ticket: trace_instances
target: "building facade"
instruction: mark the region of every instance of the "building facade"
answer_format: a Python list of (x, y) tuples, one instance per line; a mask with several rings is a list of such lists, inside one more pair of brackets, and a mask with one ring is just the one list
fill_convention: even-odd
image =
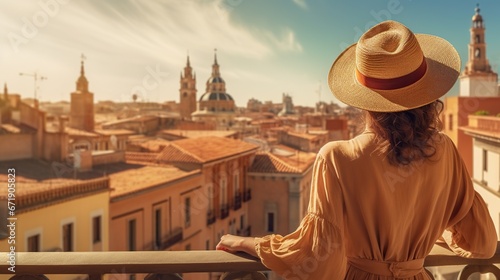
[(472, 176), (475, 188), (485, 201), (496, 228), (499, 240), (500, 240), (500, 118), (492, 116), (477, 116), (471, 115), (469, 118), (469, 125), (459, 129), (463, 130), (468, 137), (472, 138), (473, 144), (472, 148), (473, 160), (473, 171)]
[[(75, 179), (71, 173), (67, 176), (54, 176), (54, 165), (48, 165), (32, 159), (0, 162), (0, 166), (5, 172), (10, 169), (15, 170), (16, 178), (15, 197), (15, 215), (8, 218), (15, 218), (15, 236), (14, 243), (8, 241), (9, 233), (3, 231), (8, 228), (0, 229), (0, 251), (9, 252), (11, 246), (15, 246), (15, 252), (47, 252), (54, 251), (73, 252), (96, 251), (108, 251), (110, 238), (108, 225), (109, 217), (109, 179), (98, 175), (88, 177), (78, 174)], [(0, 213), (7, 213), (7, 209), (1, 209), (7, 206), (7, 188), (2, 188), (0, 192)], [(48, 276), (52, 279), (78, 279), (79, 275)], [(8, 174), (1, 172), (0, 178), (3, 182), (7, 182)], [(8, 217), (1, 217), (5, 220)]]

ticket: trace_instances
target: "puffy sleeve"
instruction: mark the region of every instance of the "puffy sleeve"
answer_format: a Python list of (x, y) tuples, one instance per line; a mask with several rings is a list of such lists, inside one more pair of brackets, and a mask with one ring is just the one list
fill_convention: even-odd
[(442, 236), (452, 251), (461, 257), (474, 258), (491, 258), (495, 253), (497, 245), (497, 237), (495, 228), (486, 205), (482, 198), (477, 192), (473, 191), (473, 201), (470, 209), (464, 217), (454, 225), (447, 228)]
[(495, 228), (486, 204), (480, 195), (474, 189), (472, 181), (461, 158), (457, 155), (458, 159), (455, 174), (457, 189), (457, 198), (453, 212), (454, 213), (449, 222), (447, 228), (443, 234), (443, 238), (453, 252), (462, 257), (473, 258), (490, 258), (495, 254), (497, 243), (497, 236)]
[(311, 192), (307, 215), (303, 219), (295, 232), (285, 236), (274, 234), (255, 239), (255, 249), (263, 264), (270, 269), (287, 279), (344, 279), (346, 265), (343, 226), (343, 207), (342, 196), (337, 175), (331, 162), (327, 162), (320, 151), (314, 164), (311, 187)]

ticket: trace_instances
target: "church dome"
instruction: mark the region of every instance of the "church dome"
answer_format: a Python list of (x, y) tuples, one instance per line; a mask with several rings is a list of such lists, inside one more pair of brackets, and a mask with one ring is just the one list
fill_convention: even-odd
[(219, 76), (215, 76), (217, 77), (210, 77), (207, 81), (207, 83), (225, 83), (225, 81)]
[(223, 92), (206, 92), (200, 97), (200, 101), (232, 101), (234, 100), (230, 94)]

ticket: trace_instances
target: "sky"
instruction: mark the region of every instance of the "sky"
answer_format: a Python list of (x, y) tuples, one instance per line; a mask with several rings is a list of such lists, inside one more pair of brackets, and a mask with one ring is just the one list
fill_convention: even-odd
[[(179, 78), (188, 54), (197, 78), (198, 98), (205, 92), (205, 83), (211, 73), (215, 49), (227, 92), (233, 96), (238, 107), (245, 107), (250, 98), (281, 103), (283, 92), (292, 96), (295, 105), (312, 106), (319, 101), (336, 102), (327, 86), (327, 74), (335, 58), (348, 46), (356, 42), (365, 30), (379, 22), (388, 19), (400, 21), (416, 33), (426, 33), (444, 37), (456, 47), (462, 59), (462, 70), (467, 60), (467, 47), (471, 21), (477, 1), (433, 0), (351, 0), (347, 1), (317, 0), (117, 0), (28, 0), (18, 1), (0, 0), (0, 83), (7, 83), (10, 92), (18, 93), (27, 98), (35, 96), (34, 73), (38, 78), (36, 96), (42, 101), (69, 101), (80, 72), (80, 62), (84, 53), (86, 76), (95, 101), (130, 102), (133, 94), (139, 95), (139, 101), (163, 102), (179, 100)], [(486, 28), (487, 56), (494, 70), (499, 72), (500, 56), (500, 26), (500, 0), (484, 0), (479, 3)], [(457, 84), (447, 95), (458, 95)]]

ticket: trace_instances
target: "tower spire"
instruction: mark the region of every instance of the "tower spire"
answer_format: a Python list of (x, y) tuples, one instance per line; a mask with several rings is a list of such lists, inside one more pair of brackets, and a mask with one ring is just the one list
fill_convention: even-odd
[(80, 76), (77, 81), (76, 83), (76, 87), (77, 91), (84, 92), (88, 92), (88, 81), (85, 76), (84, 61), (86, 58), (84, 54), (82, 52), (81, 59), (81, 63)]
[(214, 51), (214, 63), (212, 67), (212, 77), (218, 77), (220, 76), (219, 67), (220, 69), (217, 59), (217, 48), (215, 48)]

